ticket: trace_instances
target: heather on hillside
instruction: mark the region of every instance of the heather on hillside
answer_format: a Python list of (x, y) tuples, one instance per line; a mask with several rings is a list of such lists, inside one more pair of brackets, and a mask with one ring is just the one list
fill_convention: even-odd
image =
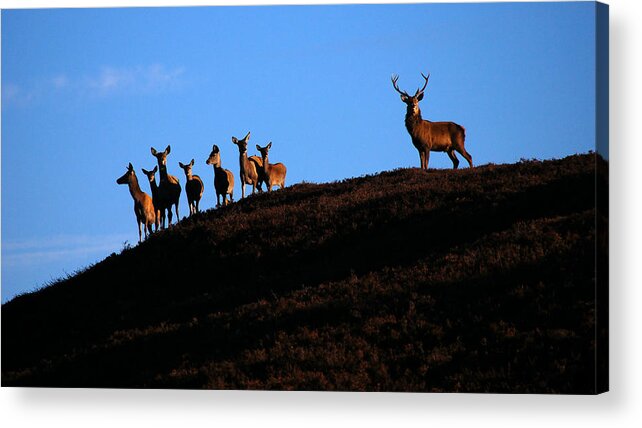
[(299, 184), (271, 193), (251, 196), (228, 206), (195, 215), (133, 247), (39, 291), (12, 299), (2, 307), (2, 386), (113, 387), (389, 391), (593, 393), (605, 380), (596, 376), (606, 367), (604, 307), (596, 305), (596, 295), (605, 298), (607, 213), (605, 164), (592, 153), (548, 161), (531, 161), (458, 170), (403, 169), (326, 184)]

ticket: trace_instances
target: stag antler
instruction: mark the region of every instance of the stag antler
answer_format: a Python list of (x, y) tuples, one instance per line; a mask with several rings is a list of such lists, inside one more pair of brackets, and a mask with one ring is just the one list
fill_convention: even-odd
[(402, 95), (409, 97), (409, 96), (405, 91), (401, 91), (398, 86), (397, 83), (399, 76), (395, 74), (394, 73), (391, 77), (392, 82), (394, 89)]
[(420, 89), (417, 89), (415, 96), (417, 96), (423, 93), (427, 85), (429, 77), (430, 77), (430, 73), (428, 73), (428, 76), (425, 76), (422, 71), (421, 75), (425, 80), (424, 86)]

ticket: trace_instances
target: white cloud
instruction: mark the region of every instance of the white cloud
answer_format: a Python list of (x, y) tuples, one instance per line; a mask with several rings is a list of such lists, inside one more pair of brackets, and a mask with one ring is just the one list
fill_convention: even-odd
[(66, 87), (69, 83), (69, 81), (66, 75), (62, 74), (60, 75), (54, 76), (51, 80), (51, 84), (52, 84), (54, 88), (58, 89)]
[(122, 93), (129, 95), (138, 94), (156, 93), (179, 87), (185, 72), (185, 67), (168, 67), (162, 64), (150, 64), (152, 65), (124, 67), (105, 66), (91, 74), (73, 77), (63, 73), (57, 74), (45, 79), (41, 79), (25, 85), (19, 85), (11, 82), (3, 83), (2, 88), (2, 106), (5, 108), (12, 105), (25, 106), (44, 96), (57, 94), (74, 95), (79, 96), (88, 95), (107, 96)]
[(23, 106), (29, 104), (35, 97), (35, 90), (26, 90), (22, 87), (16, 84), (8, 83), (2, 84), (2, 106), (6, 107), (10, 105), (14, 105)]
[(86, 87), (95, 91), (102, 96), (124, 90), (131, 91), (146, 92), (163, 90), (174, 86), (179, 83), (181, 75), (185, 72), (183, 67), (172, 68), (168, 68), (160, 64), (155, 64), (148, 66), (142, 66), (125, 68), (103, 67), (97, 75), (86, 77), (84, 80)]
[(63, 235), (2, 242), (2, 265), (7, 268), (26, 267), (77, 257), (107, 255), (112, 252), (120, 250), (124, 241), (128, 240), (135, 245), (136, 237), (131, 234), (119, 234), (117, 235), (99, 235), (95, 236), (83, 235)]

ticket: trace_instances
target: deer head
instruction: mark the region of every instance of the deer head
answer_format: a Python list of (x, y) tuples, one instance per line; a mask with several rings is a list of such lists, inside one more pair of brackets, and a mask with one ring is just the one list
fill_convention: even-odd
[(141, 168), (142, 171), (147, 177), (150, 182), (150, 183), (155, 181), (155, 173), (157, 172), (158, 168), (158, 166), (155, 166), (153, 170), (149, 171), (143, 168)]
[(171, 149), (170, 145), (168, 145), (164, 152), (157, 152), (155, 148), (151, 147), (151, 151), (152, 155), (156, 157), (159, 165), (166, 166), (167, 159), (167, 155), (170, 153)]
[(184, 171), (186, 176), (189, 177), (192, 175), (192, 168), (194, 164), (194, 159), (192, 159), (190, 163), (186, 165), (180, 162), (179, 161), (179, 165)]
[(246, 136), (241, 140), (239, 140), (235, 137), (233, 135), (232, 140), (234, 144), (238, 146), (239, 151), (240, 155), (247, 152), (247, 145), (250, 138), (250, 132), (248, 132)]
[(131, 163), (129, 163), (126, 173), (117, 179), (117, 184), (129, 184), (135, 176), (134, 168), (133, 167)]
[(391, 78), (393, 86), (396, 91), (400, 93), (401, 99), (414, 114), (417, 114), (419, 111), (419, 103), (423, 98), (425, 89), (427, 85), (430, 74), (426, 77), (422, 72), (421, 74), (425, 81), (424, 86), (420, 89), (418, 88), (414, 96), (410, 96), (407, 92), (400, 90), (397, 83), (399, 76), (394, 74)]
[(267, 158), (269, 150), (271, 149), (272, 143), (271, 141), (269, 144), (264, 147), (260, 147), (257, 143), (256, 147), (259, 152), (260, 152), (263, 159)]
[(211, 152), (207, 160), (206, 159), (206, 164), (209, 165), (220, 166), (221, 161), (220, 158), (220, 151), (217, 145), (213, 145), (212, 151)]

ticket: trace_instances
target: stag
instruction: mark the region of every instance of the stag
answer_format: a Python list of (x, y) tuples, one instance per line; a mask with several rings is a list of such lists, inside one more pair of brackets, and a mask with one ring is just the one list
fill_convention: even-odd
[(460, 153), (468, 162), (470, 167), (473, 167), (472, 157), (466, 150), (464, 145), (465, 139), (465, 131), (464, 127), (453, 122), (432, 122), (422, 119), (419, 103), (423, 98), (430, 74), (426, 76), (422, 73), (425, 82), (423, 87), (417, 90), (414, 96), (410, 96), (407, 92), (400, 90), (397, 84), (399, 76), (392, 75), (392, 83), (395, 90), (401, 94), (401, 100), (408, 106), (405, 118), (405, 124), (413, 144), (418, 151), (420, 156), (421, 168), (427, 170), (431, 151), (440, 152), (446, 152), (453, 163), (453, 168), (457, 170), (459, 163), (454, 151)]

